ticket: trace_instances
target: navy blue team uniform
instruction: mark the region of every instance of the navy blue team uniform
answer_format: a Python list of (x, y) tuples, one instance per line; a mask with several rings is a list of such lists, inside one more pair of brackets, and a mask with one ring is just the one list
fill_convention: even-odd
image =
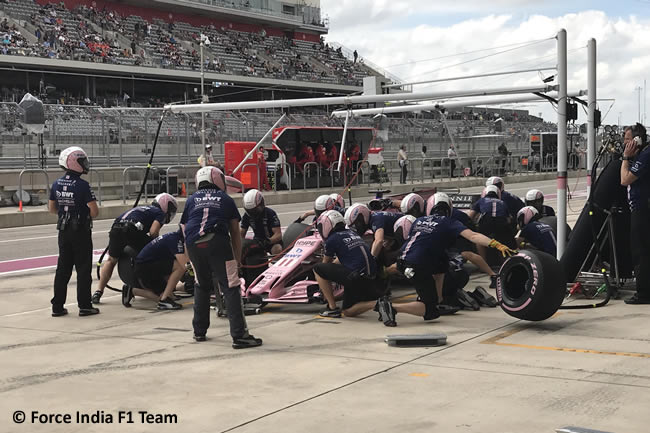
[(176, 231), (158, 237), (150, 242), (140, 251), (135, 260), (135, 276), (145, 288), (150, 289), (155, 293), (159, 295), (164, 292), (167, 282), (167, 277), (172, 274), (173, 266), (177, 254), (184, 254), (185, 250), (182, 232)]
[(275, 211), (265, 206), (263, 213), (260, 216), (252, 217), (247, 213), (242, 216), (240, 227), (244, 230), (248, 230), (249, 226), (252, 229), (255, 239), (261, 242), (270, 250), (271, 245), (270, 243), (270, 239), (273, 235), (273, 229), (281, 227), (281, 223)]
[(408, 241), (403, 244), (398, 267), (403, 271), (407, 268), (412, 268), (414, 272), (413, 281), (419, 301), (425, 304), (426, 310), (424, 317), (426, 321), (439, 317), (437, 306), (439, 302), (433, 275), (446, 273), (449, 267), (449, 262), (447, 251), (455, 242), (458, 237), (467, 227), (455, 219), (438, 215), (433, 215), (419, 218), (413, 223)]
[(542, 217), (556, 216), (555, 212), (553, 208), (547, 205), (543, 205), (542, 211), (541, 214)]
[(524, 226), (521, 231), (520, 235), (524, 240), (535, 248), (556, 257), (557, 247), (557, 243), (555, 235), (551, 226), (548, 225), (539, 221), (532, 221)]
[(472, 210), (480, 214), (480, 218), (478, 222), (478, 231), (487, 236), (495, 239), (511, 248), (515, 248), (514, 233), (508, 221), (508, 216), (511, 215), (511, 211), (503, 200), (493, 197), (482, 197), (472, 206)]
[(525, 202), (515, 195), (510, 193), (507, 191), (501, 191), (501, 200), (506, 204), (508, 213), (512, 218), (513, 221), (516, 222), (516, 217), (519, 210), (525, 206)]
[(315, 273), (327, 280), (336, 282), (344, 286), (344, 297), (341, 309), (345, 310), (360, 302), (376, 300), (383, 295), (383, 287), (375, 283), (374, 279), (377, 271), (377, 264), (371, 254), (370, 249), (364, 241), (354, 230), (348, 229), (329, 234), (324, 245), (324, 255), (331, 258), (338, 257), (340, 264), (330, 263), (319, 263), (314, 268)]
[(376, 211), (371, 213), (370, 220), (370, 226), (373, 233), (380, 229), (384, 229), (384, 237), (392, 237), (394, 234), (394, 225), (397, 220), (403, 216), (403, 213), (380, 211)]
[[(475, 231), (475, 225), (467, 213), (458, 209), (454, 208), (452, 210), (451, 218), (459, 222), (469, 229)], [(456, 252), (461, 253), (467, 251), (476, 252), (476, 248), (474, 244), (468, 240), (460, 236), (456, 240), (452, 249)]]
[[(230, 324), (230, 332), (233, 339), (239, 339), (249, 334), (243, 312), (237, 263), (234, 259), (229, 231), (230, 220), (241, 220), (239, 212), (233, 199), (219, 189), (203, 188), (191, 195), (186, 202), (180, 223), (185, 225), (185, 240), (188, 254), (196, 272), (196, 276), (200, 286), (195, 288), (195, 296), (193, 326), (195, 336), (205, 336), (210, 323), (210, 296), (214, 289), (220, 289), (223, 295)], [(213, 274), (219, 287), (215, 288), (213, 282)]]
[(138, 252), (150, 241), (149, 232), (154, 221), (158, 221), (161, 226), (164, 225), (166, 216), (164, 212), (157, 206), (139, 206), (126, 211), (115, 219), (109, 233), (109, 240), (108, 251), (110, 257), (119, 258), (122, 254), (124, 249), (128, 244)]
[(92, 222), (87, 204), (96, 200), (88, 182), (81, 178), (79, 174), (72, 172), (67, 172), (64, 176), (56, 180), (51, 187), (49, 200), (56, 201), (58, 208), (58, 236), (59, 254), (54, 283), (54, 296), (51, 301), (54, 313), (62, 312), (66, 303), (67, 291), (67, 285), (72, 275), (73, 265), (77, 273), (77, 301), (80, 310), (92, 308), (91, 300), (92, 236)]
[(650, 219), (650, 146), (646, 146), (636, 157), (629, 169), (638, 179), (628, 186), (628, 200), (631, 211), (631, 248), (635, 265), (634, 272), (636, 280), (637, 297), (644, 301), (650, 301), (650, 230), (648, 230), (648, 223)]

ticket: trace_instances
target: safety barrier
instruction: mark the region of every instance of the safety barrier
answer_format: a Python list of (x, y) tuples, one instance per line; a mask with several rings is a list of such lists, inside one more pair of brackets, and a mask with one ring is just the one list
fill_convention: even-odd
[[(127, 167), (123, 170), (122, 179), (122, 198), (123, 204), (126, 204), (126, 185), (127, 181), (126, 176), (129, 171), (134, 170), (144, 170), (146, 174), (147, 166), (131, 166)], [(144, 197), (146, 201), (148, 197), (147, 189), (145, 185), (144, 192)], [(152, 166), (150, 169), (152, 171), (158, 169)], [(149, 182), (147, 178), (146, 182)], [(143, 183), (145, 181), (143, 178)]]
[(178, 195), (170, 192), (170, 181), (169, 183), (170, 175), (170, 171), (175, 170), (179, 171), (184, 170), (185, 177), (184, 178), (185, 182), (189, 187), (189, 181), (190, 177), (188, 175), (188, 169), (192, 169), (197, 170), (199, 166), (193, 165), (173, 165), (168, 167), (165, 171), (165, 175), (166, 177), (165, 181), (166, 187), (166, 192), (173, 195)]
[(309, 170), (308, 169), (309, 166), (313, 165), (315, 168), (317, 187), (317, 189), (320, 189), (320, 180), (319, 165), (315, 162), (308, 162), (303, 165), (303, 185), (304, 189), (307, 189), (306, 185), (307, 175)]
[(245, 168), (251, 166), (249, 167), (254, 167), (257, 171), (257, 189), (259, 190), (263, 189), (261, 187), (262, 183), (261, 182), (260, 167), (256, 164), (252, 163), (248, 163), (246, 164), (245, 164), (241, 167), (240, 174), (243, 173)]
[(23, 175), (26, 173), (44, 173), (46, 180), (46, 187), (48, 199), (50, 194), (50, 186), (49, 175), (45, 169), (37, 168), (31, 169), (24, 169), (19, 173), (18, 182), (18, 189), (17, 194), (19, 198), (19, 211), (22, 211), (22, 191), (23, 193), (22, 183)]

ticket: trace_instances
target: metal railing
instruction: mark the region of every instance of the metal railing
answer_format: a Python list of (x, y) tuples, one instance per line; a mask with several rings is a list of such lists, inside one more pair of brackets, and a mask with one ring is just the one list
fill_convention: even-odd
[(37, 168), (31, 169), (24, 169), (19, 173), (18, 180), (18, 190), (17, 192), (20, 203), (22, 204), (22, 196), (23, 190), (22, 185), (23, 185), (22, 181), (24, 173), (44, 173), (46, 180), (46, 187), (48, 199), (50, 194), (50, 188), (49, 175), (45, 169)]
[(188, 174), (188, 169), (192, 169), (196, 170), (198, 166), (192, 165), (173, 165), (168, 167), (165, 171), (165, 177), (166, 192), (173, 195), (178, 195), (177, 191), (175, 194), (170, 192), (170, 171), (176, 170), (177, 171), (184, 170), (185, 178), (184, 176), (185, 183), (189, 186), (189, 180), (190, 178)]
[[(362, 172), (366, 181), (369, 186), (370, 184), (370, 175), (371, 167), (368, 161), (364, 160), (361, 161), (357, 161), (356, 172), (354, 173), (358, 172), (361, 176)], [(368, 173), (363, 173), (362, 169), (364, 163), (367, 167), (367, 172)], [(357, 176), (356, 181), (356, 185), (359, 185), (359, 176)]]
[(262, 184), (261, 179), (260, 168), (257, 164), (251, 163), (247, 163), (249, 164), (244, 164), (241, 168), (240, 173), (244, 174), (243, 173), (245, 168), (248, 167), (255, 167), (255, 168), (257, 172), (257, 189), (261, 191), (261, 186)]
[[(145, 173), (147, 173), (147, 166), (131, 166), (127, 167), (123, 170), (122, 179), (122, 198), (123, 204), (126, 204), (126, 188), (127, 180), (126, 176), (130, 170), (144, 170)], [(148, 197), (147, 186), (145, 184), (144, 193), (145, 201)], [(151, 166), (149, 173), (153, 172), (158, 168)], [(145, 179), (143, 177), (142, 182), (145, 182)], [(148, 184), (148, 177), (146, 181)]]
[(291, 170), (289, 164), (285, 162), (281, 163), (276, 163), (276, 168), (274, 171), (274, 191), (277, 192), (278, 184), (279, 182), (278, 177), (278, 173), (279, 171), (278, 166), (282, 167), (286, 167), (287, 180), (288, 184), (287, 186), (289, 191), (293, 190), (292, 189), (292, 181)]
[(317, 187), (317, 189), (320, 189), (320, 170), (319, 165), (315, 162), (308, 162), (303, 165), (303, 185), (304, 189), (307, 189), (307, 178), (312, 176), (308, 176), (308, 171), (309, 173), (308, 167), (313, 165), (315, 168)]
[[(338, 171), (338, 167), (341, 165), (345, 166), (344, 163), (339, 164), (339, 162), (337, 161), (331, 164), (329, 168), (330, 179), (331, 181), (331, 187), (334, 188), (334, 181), (335, 177), (334, 172), (335, 170)], [(345, 185), (347, 185), (347, 174), (345, 168), (339, 172), (340, 176), (342, 171), (343, 183)]]
[(95, 169), (94, 169), (89, 170), (89, 172), (90, 177), (89, 182), (91, 185), (93, 181), (93, 177), (94, 173), (96, 173), (98, 178), (97, 182), (98, 184), (98, 202), (101, 207), (103, 199), (102, 196), (102, 183), (103, 173), (100, 171)]

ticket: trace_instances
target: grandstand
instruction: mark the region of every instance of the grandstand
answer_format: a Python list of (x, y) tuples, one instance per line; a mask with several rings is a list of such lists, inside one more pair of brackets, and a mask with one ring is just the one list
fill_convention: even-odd
[[(356, 62), (349, 50), (336, 44), (335, 48), (322, 40), (328, 29), (321, 20), (319, 2), (262, 0), (228, 2), (220, 1), (166, 1), (162, 0), (121, 2), (76, 0), (58, 2), (45, 0), (7, 0), (0, 4), (0, 33), (3, 37), (0, 65), (25, 70), (27, 74), (4, 74), (3, 100), (20, 97), (23, 90), (42, 93), (49, 87), (60, 91), (49, 94), (66, 103), (109, 105), (138, 104), (145, 106), (197, 97), (194, 86), (199, 82), (200, 58), (200, 35), (205, 33), (213, 42), (203, 53), (207, 81), (227, 82), (237, 85), (272, 86), (280, 91), (300, 90), (348, 93), (359, 90), (363, 76), (382, 74), (367, 65), (361, 57)], [(62, 78), (62, 72), (87, 73), (88, 79), (72, 81)], [(161, 95), (151, 79), (166, 81), (171, 95)], [(212, 89), (212, 95), (219, 96), (219, 91)], [(106, 81), (107, 75), (116, 79)]]

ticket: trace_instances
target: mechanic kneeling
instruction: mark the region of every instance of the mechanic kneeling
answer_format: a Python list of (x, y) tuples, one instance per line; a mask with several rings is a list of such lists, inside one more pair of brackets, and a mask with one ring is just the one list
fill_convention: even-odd
[(115, 219), (109, 233), (108, 257), (101, 268), (98, 289), (93, 295), (92, 300), (93, 304), (99, 304), (101, 298), (121, 255), (127, 245), (139, 252), (148, 242), (158, 237), (159, 232), (163, 225), (170, 222), (174, 217), (177, 211), (177, 203), (174, 197), (166, 193), (157, 195), (150, 206), (139, 206), (126, 211)]
[(280, 253), (283, 250), (281, 224), (276, 212), (270, 208), (266, 207), (262, 193), (256, 189), (251, 189), (243, 196), (243, 201), (245, 213), (241, 221), (241, 236), (244, 240), (249, 227), (253, 230), (254, 238), (267, 252), (275, 255)]
[(140, 283), (139, 287), (132, 287), (128, 284), (122, 295), (123, 306), (130, 307), (130, 302), (134, 295), (141, 296), (158, 302), (157, 309), (162, 310), (177, 310), (183, 307), (174, 300), (173, 292), (184, 274), (189, 260), (185, 252), (184, 241), (181, 229), (177, 231), (165, 234), (153, 240), (142, 249), (135, 259), (135, 277)]
[[(325, 242), (323, 262), (316, 265), (314, 271), (320, 289), (328, 305), (326, 310), (319, 314), (323, 317), (341, 317), (341, 312), (347, 316), (356, 316), (372, 309), (377, 305), (377, 299), (383, 295), (383, 287), (375, 283), (377, 265), (370, 253), (370, 249), (361, 237), (354, 230), (346, 229), (343, 216), (337, 211), (331, 210), (322, 214), (317, 223), (318, 231)], [(331, 285), (332, 281), (344, 285), (344, 295), (342, 310), (337, 307)]]
[(557, 242), (552, 227), (539, 221), (540, 215), (537, 209), (532, 206), (526, 206), (518, 212), (517, 217), (518, 226), (520, 230), (516, 240), (520, 248), (526, 248), (531, 247), (547, 253), (556, 258)]

